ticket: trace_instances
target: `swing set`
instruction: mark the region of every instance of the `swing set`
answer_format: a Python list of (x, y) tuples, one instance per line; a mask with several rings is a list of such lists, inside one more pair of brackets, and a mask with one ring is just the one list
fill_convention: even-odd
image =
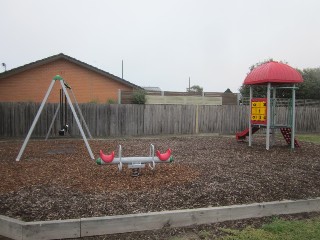
[(95, 160), (91, 149), (84, 131), (82, 127), (72, 101), (68, 92), (69, 89), (72, 96), (76, 107), (87, 132), (89, 138), (92, 139), (90, 132), (81, 112), (81, 111), (71, 87), (67, 84), (61, 76), (56, 75), (53, 79), (47, 91), (33, 122), (24, 141), (16, 159), (16, 161), (20, 161), (21, 157), (23, 154), (26, 147), (37, 122), (38, 122), (39, 118), (47, 100), (56, 82), (59, 81), (61, 86), (60, 93), (60, 103), (57, 108), (49, 128), (48, 132), (46, 136), (46, 141), (49, 136), (54, 123), (56, 118), (60, 112), (60, 125), (59, 135), (62, 136), (68, 133), (69, 125), (67, 122), (68, 111), (67, 108), (69, 104), (69, 106), (75, 119), (91, 159)]

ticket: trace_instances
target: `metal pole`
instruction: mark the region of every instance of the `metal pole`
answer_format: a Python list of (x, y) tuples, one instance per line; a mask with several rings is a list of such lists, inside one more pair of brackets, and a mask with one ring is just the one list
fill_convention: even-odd
[(251, 148), (252, 144), (252, 127), (251, 122), (252, 108), (251, 104), (253, 92), (252, 94), (252, 87), (250, 84), (250, 92), (249, 107), (250, 105), (249, 110), (249, 145)]
[(64, 109), (65, 107), (64, 112), (64, 121), (63, 128), (65, 128), (66, 124), (68, 124), (67, 120), (68, 118), (68, 113), (67, 108), (68, 110), (67, 104), (67, 100), (65, 95), (64, 102), (64, 106), (65, 104)]
[(68, 93), (64, 84), (63, 78), (62, 80), (61, 78), (60, 83), (65, 94), (70, 107), (72, 111), (73, 115), (75, 119), (81, 134), (87, 148), (89, 154), (92, 160), (93, 159), (94, 161), (94, 156), (93, 154), (90, 146), (85, 135), (79, 120), (72, 103)]
[(122, 80), (123, 78), (123, 69), (124, 65), (123, 64), (123, 59), (122, 62)]
[(272, 121), (271, 126), (272, 124), (272, 130), (271, 128), (272, 134), (271, 145), (273, 146), (275, 143), (275, 135), (276, 131), (275, 126), (276, 106), (276, 89), (274, 86), (273, 90), (272, 103)]
[(22, 146), (16, 159), (16, 161), (19, 161), (22, 155), (29, 140), (36, 124), (38, 120), (46, 102), (53, 87), (55, 82), (55, 80), (52, 80), (52, 81), (43, 100), (38, 111), (34, 120), (24, 141)]
[(90, 139), (92, 139), (92, 135), (91, 134), (84, 118), (82, 114), (82, 112), (79, 106), (75, 96), (71, 87), (70, 89), (75, 102), (75, 104), (79, 113), (81, 120), (82, 120), (85, 127), (87, 131), (87, 133)]
[(271, 110), (270, 107), (271, 106), (270, 101), (270, 95), (271, 83), (268, 83), (267, 90), (267, 121), (266, 138), (266, 149), (269, 150), (270, 146), (270, 125), (271, 121), (270, 117), (271, 113), (270, 115)]
[(292, 90), (292, 118), (291, 135), (291, 149), (294, 149), (295, 145), (294, 147), (295, 141), (294, 142), (295, 138), (295, 85), (294, 83)]
[(45, 140), (47, 140), (49, 136), (51, 130), (53, 126), (55, 120), (58, 114), (60, 107), (60, 103), (57, 108), (51, 123), (49, 127), (49, 129), (46, 136)]
[(118, 89), (118, 104), (121, 104), (121, 89)]
[(63, 129), (63, 92), (61, 88), (60, 91), (60, 130)]

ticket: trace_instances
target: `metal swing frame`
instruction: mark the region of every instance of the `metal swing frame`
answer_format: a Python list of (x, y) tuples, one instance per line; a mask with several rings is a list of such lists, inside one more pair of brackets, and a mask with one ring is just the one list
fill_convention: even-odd
[[(37, 122), (38, 121), (45, 104), (51, 92), (56, 81), (59, 81), (61, 85), (63, 91), (67, 99), (67, 101), (75, 119), (79, 129), (82, 137), (84, 141), (89, 154), (91, 159), (94, 160), (94, 156), (92, 152), (91, 148), (88, 142), (85, 134), (81, 125), (80, 121), (74, 108), (66, 87), (64, 80), (61, 76), (57, 75), (53, 78), (53, 79), (48, 89), (44, 98), (36, 115), (21, 148), (16, 159), (16, 161), (20, 161), (21, 158), (33, 131)], [(92, 139), (92, 137), (89, 131), (87, 124), (86, 124), (78, 104), (77, 103), (75, 99), (75, 101), (77, 109), (86, 129), (90, 139)], [(46, 139), (47, 140), (55, 119), (58, 113), (59, 109), (59, 107), (58, 107), (55, 113), (47, 134)], [(75, 96), (71, 88), (70, 87), (74, 100)]]

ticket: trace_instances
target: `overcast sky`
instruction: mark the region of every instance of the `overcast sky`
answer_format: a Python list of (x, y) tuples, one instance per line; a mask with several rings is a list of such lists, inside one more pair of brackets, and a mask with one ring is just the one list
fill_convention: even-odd
[[(319, 67), (320, 49), (320, 0), (314, 0), (146, 0), (56, 0), (52, 1), (36, 0), (21, 1), (17, 0), (0, 0), (0, 63), (6, 63), (7, 70), (60, 53), (65, 54), (115, 75), (121, 77), (121, 61), (124, 60), (124, 79), (140, 86), (153, 86), (168, 91), (185, 91), (188, 86), (189, 76), (191, 80), (191, 85), (199, 85), (206, 91), (225, 91), (228, 87), (234, 92), (238, 91), (251, 65), (269, 58), (288, 62), (290, 66), (301, 69)], [(0, 64), (0, 73), (5, 69)]]

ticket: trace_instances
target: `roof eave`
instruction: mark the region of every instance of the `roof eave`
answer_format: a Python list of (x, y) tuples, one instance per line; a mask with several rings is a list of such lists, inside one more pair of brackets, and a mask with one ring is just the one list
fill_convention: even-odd
[(83, 67), (102, 75), (109, 78), (136, 89), (143, 89), (143, 88), (123, 79), (104, 71), (93, 66), (66, 55), (62, 53), (55, 55), (44, 59), (33, 62), (19, 67), (0, 73), (0, 79), (1, 79), (12, 76), (19, 73), (29, 70), (33, 68), (47, 64), (57, 60), (64, 59), (69, 61), (75, 64)]

